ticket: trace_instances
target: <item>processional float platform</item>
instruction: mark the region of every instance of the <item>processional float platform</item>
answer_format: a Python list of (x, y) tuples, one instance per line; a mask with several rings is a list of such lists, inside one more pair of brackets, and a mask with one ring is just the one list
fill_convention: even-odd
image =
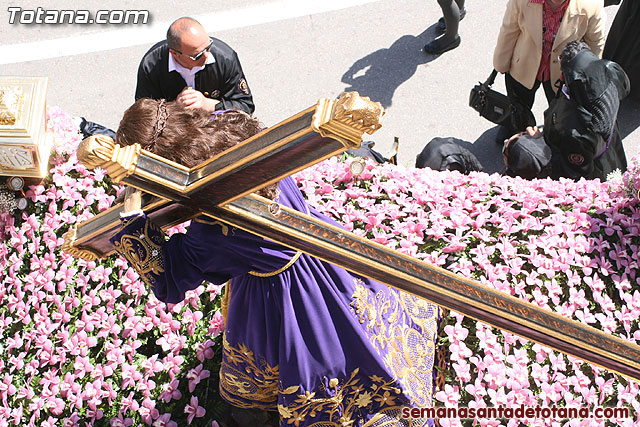
[[(124, 148), (105, 137), (92, 137), (82, 142), (77, 158), (90, 168), (103, 167), (116, 182), (122, 182), (152, 194), (143, 201), (143, 209), (156, 224), (165, 228), (202, 214), (309, 254), (478, 320), (633, 379), (640, 381), (640, 346), (591, 327), (420, 260), (411, 257), (258, 196), (248, 194), (313, 164), (360, 144), (364, 133), (372, 133), (380, 127), (382, 107), (352, 92), (343, 94), (338, 101), (323, 99), (316, 105), (255, 136), (199, 166), (188, 169), (141, 149), (138, 143)], [(65, 250), (74, 255), (90, 258), (102, 257), (114, 251), (107, 239), (119, 228), (119, 215), (123, 206), (117, 206), (79, 224), (66, 235)]]
[(17, 176), (29, 178), (42, 178), (47, 175), (49, 155), (53, 144), (53, 138), (46, 128), (46, 96), (48, 81), (47, 77), (28, 77), (0, 76), (0, 176)]

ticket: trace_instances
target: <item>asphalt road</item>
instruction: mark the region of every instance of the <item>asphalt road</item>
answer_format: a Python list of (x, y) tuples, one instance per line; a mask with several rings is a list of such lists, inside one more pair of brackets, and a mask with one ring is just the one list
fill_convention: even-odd
[[(435, 24), (441, 13), (436, 0), (327, 0), (320, 2), (309, 0), (218, 0), (214, 2), (188, 1), (178, 3), (168, 0), (149, 2), (116, 0), (108, 3), (111, 10), (148, 10), (148, 24), (111, 25), (87, 24), (28, 24), (19, 22), (18, 15), (37, 8), (96, 12), (105, 8), (104, 2), (90, 0), (81, 5), (68, 0), (15, 2), (11, 0), (0, 7), (0, 75), (49, 76), (48, 104), (116, 129), (124, 110), (133, 102), (136, 70), (140, 59), (153, 42), (162, 39), (170, 22), (180, 16), (191, 16), (201, 21), (213, 35), (227, 42), (238, 52), (257, 107), (255, 114), (267, 125), (272, 125), (313, 104), (321, 97), (335, 97), (344, 91), (355, 90), (383, 104), (386, 110), (382, 129), (369, 138), (376, 142), (376, 149), (386, 155), (395, 137), (400, 141), (399, 164), (413, 166), (416, 156), (433, 137), (452, 136), (475, 144), (472, 148), (490, 173), (501, 168), (499, 146), (494, 142), (497, 129), (468, 106), (469, 90), (491, 72), (492, 53), (507, 0), (467, 1), (467, 16), (460, 24), (462, 46), (439, 57), (424, 54), (422, 47), (435, 36)], [(640, 145), (640, 105), (625, 101), (619, 118), (628, 158), (634, 157)], [(540, 123), (546, 103), (541, 89), (533, 109)], [(618, 6), (606, 7), (610, 25)], [(9, 8), (13, 8), (16, 23), (10, 24)], [(495, 88), (503, 90), (503, 81), (499, 77)]]

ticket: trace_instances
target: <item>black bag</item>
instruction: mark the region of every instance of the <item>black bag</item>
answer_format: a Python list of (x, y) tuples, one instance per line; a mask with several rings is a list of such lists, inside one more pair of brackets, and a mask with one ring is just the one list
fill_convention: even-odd
[(535, 119), (530, 109), (518, 103), (514, 102), (505, 95), (490, 88), (492, 87), (498, 72), (494, 69), (488, 78), (484, 83), (480, 83), (472, 88), (469, 99), (469, 105), (478, 112), (481, 116), (494, 123), (505, 127), (514, 133), (525, 130), (527, 126), (535, 126)]
[(415, 168), (428, 168), (439, 171), (452, 170), (456, 170), (464, 174), (468, 174), (473, 171), (483, 171), (483, 166), (473, 153), (461, 145), (466, 142), (450, 137), (444, 138), (436, 137), (431, 140), (423, 149), (416, 159)]

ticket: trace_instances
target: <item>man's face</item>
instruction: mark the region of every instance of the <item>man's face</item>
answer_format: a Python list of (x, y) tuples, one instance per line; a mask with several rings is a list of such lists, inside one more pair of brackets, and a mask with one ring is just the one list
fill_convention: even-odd
[[(171, 52), (175, 60), (182, 66), (189, 69), (203, 65), (207, 62), (208, 53), (207, 51), (211, 43), (210, 38), (202, 28), (193, 27), (181, 34), (181, 45), (179, 51), (171, 50)], [(199, 56), (197, 60), (193, 60), (192, 58), (198, 56)]]

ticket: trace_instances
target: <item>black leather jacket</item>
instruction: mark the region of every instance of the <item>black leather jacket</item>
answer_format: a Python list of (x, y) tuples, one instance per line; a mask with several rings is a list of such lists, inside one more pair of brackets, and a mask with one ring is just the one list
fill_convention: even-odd
[[(212, 45), (210, 51), (215, 58), (215, 62), (207, 65), (195, 75), (195, 89), (203, 93), (206, 97), (220, 100), (216, 106), (216, 110), (239, 109), (251, 114), (255, 109), (250, 89), (247, 83), (236, 52), (222, 41), (212, 37)], [(169, 51), (166, 40), (154, 45), (144, 56), (139, 66), (135, 99), (146, 97), (156, 99), (175, 100), (178, 94), (186, 87), (186, 83), (180, 74), (176, 71), (168, 72)]]
[(630, 87), (628, 78), (620, 66), (614, 62), (600, 59), (589, 50), (583, 50), (562, 68), (566, 87), (560, 90), (544, 114), (544, 136), (546, 143), (552, 148), (552, 178), (565, 177), (575, 179), (583, 177), (588, 179), (599, 178), (604, 181), (608, 174), (617, 169), (626, 170), (627, 163), (616, 121), (620, 100), (628, 95)]

